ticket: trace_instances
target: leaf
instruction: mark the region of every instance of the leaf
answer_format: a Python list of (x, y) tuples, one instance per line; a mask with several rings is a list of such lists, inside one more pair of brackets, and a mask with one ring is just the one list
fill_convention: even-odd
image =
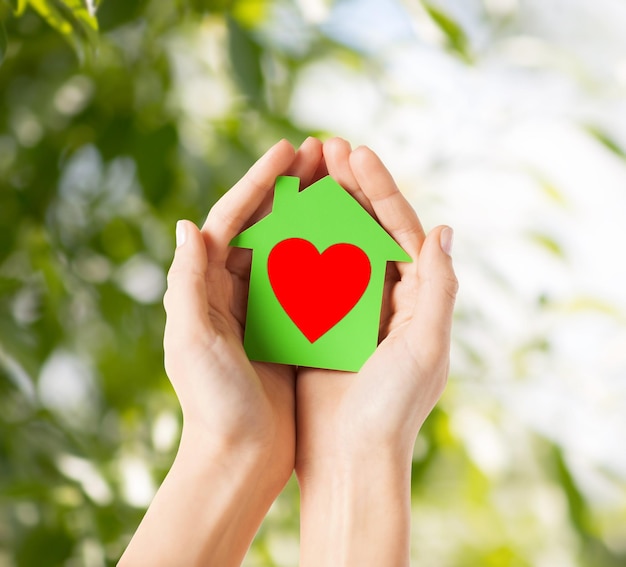
[(229, 43), (229, 53), (235, 77), (244, 95), (258, 106), (262, 105), (264, 83), (260, 60), (262, 53), (261, 47), (252, 39), (251, 34), (247, 31), (234, 19), (229, 17), (228, 21)]
[(7, 51), (8, 43), (6, 32), (4, 26), (2, 22), (0, 22), (0, 64), (1, 66)]
[(76, 20), (94, 30), (98, 31), (98, 23), (96, 18), (88, 9), (85, 0), (55, 0), (57, 4), (67, 6)]
[(609, 135), (598, 127), (591, 125), (585, 126), (586, 131), (606, 148), (614, 154), (622, 159), (626, 159), (626, 150), (616, 141)]
[(256, 25), (267, 15), (268, 9), (267, 0), (239, 0), (234, 3), (232, 10), (232, 16), (243, 26), (248, 29), (252, 28)]
[(554, 202), (560, 205), (567, 205), (567, 200), (561, 191), (553, 184), (545, 180), (540, 182), (541, 184), (541, 188), (546, 196)]
[[(64, 525), (58, 525), (50, 526), (42, 524), (38, 525), (29, 530), (26, 535), (16, 546), (15, 555), (18, 565), (62, 565), (70, 558), (73, 546), (73, 542), (71, 534)], [(43, 559), (41, 550), (45, 550), (45, 559)]]
[(31, 5), (47, 22), (51, 26), (61, 33), (73, 47), (79, 59), (83, 62), (89, 47), (93, 48), (97, 45), (98, 35), (98, 24), (96, 18), (91, 15), (81, 0), (30, 0)]
[(589, 311), (599, 313), (610, 316), (620, 318), (620, 313), (618, 308), (605, 300), (589, 296), (579, 296), (563, 304), (562, 307), (567, 313), (577, 313)]
[(469, 52), (469, 42), (465, 33), (459, 24), (439, 8), (432, 5), (430, 2), (424, 1), (423, 4), (426, 11), (438, 27), (445, 35), (450, 49), (463, 57), (467, 62), (471, 62), (472, 58)]
[(8, 4), (12, 7), (13, 11), (16, 16), (21, 16), (25, 10), (28, 4), (28, 0), (6, 0)]
[(63, 16), (59, 11), (55, 3), (49, 2), (45, 0), (31, 0), (31, 5), (47, 22), (47, 23), (58, 31), (65, 35), (71, 34), (73, 30), (72, 26)]
[(539, 245), (546, 250), (552, 254), (562, 259), (565, 259), (565, 254), (561, 246), (555, 239), (550, 236), (543, 233), (534, 232), (529, 235), (532, 241)]
[(30, 0), (31, 6), (53, 27), (62, 33), (68, 35), (74, 32), (81, 36), (84, 39), (93, 40), (92, 31), (98, 31), (97, 19), (91, 15), (80, 0)]

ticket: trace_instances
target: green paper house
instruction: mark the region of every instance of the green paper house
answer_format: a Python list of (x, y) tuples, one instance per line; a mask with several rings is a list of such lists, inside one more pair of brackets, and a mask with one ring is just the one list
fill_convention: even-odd
[(329, 175), (300, 192), (297, 177), (279, 177), (276, 181), (272, 212), (233, 239), (231, 246), (253, 249), (244, 343), (247, 355), (253, 360), (341, 370), (358, 371), (377, 346), (386, 263), (390, 261), (410, 262), (411, 258), (356, 200), (333, 179)]

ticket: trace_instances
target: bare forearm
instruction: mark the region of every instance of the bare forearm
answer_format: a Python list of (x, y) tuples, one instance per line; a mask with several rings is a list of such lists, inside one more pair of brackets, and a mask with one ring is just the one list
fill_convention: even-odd
[(144, 566), (207, 565), (233, 566), (240, 565), (254, 535), (273, 499), (266, 487), (258, 485), (259, 469), (264, 467), (262, 457), (254, 452), (206, 450), (197, 442), (184, 438), (174, 463), (155, 497), (131, 542), (119, 563), (120, 567)]
[(409, 565), (410, 539), (410, 460), (392, 458), (373, 451), (366, 459), (344, 465), (339, 462), (309, 466), (304, 474), (298, 474), (301, 490), (301, 544), (300, 567), (340, 567), (356, 565), (365, 567), (381, 565), (403, 567)]

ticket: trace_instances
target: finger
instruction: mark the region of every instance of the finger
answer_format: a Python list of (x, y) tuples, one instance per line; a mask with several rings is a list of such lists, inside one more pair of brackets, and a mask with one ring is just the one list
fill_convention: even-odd
[(259, 207), (268, 193), (273, 189), (276, 177), (284, 173), (294, 161), (295, 151), (292, 145), (285, 140), (281, 140), (269, 150), (253, 165), (240, 181), (215, 204), (210, 211), (202, 229), (204, 236), (210, 261), (224, 263), (229, 253), (229, 244)]
[(317, 169), (311, 179), (310, 184), (314, 183), (329, 175), (325, 161), (322, 159), (319, 164)]
[(323, 149), (325, 162), (328, 170), (328, 174), (343, 187), (373, 216), (375, 216), (372, 205), (363, 192), (353, 173), (349, 160), (352, 149), (350, 145), (346, 140), (339, 138), (332, 138), (324, 143)]
[(453, 234), (451, 227), (440, 226), (431, 231), (423, 244), (419, 258), (418, 274), (419, 282), (413, 315), (406, 332), (409, 349), (413, 351), (419, 349), (420, 359), (426, 368), (448, 363), (450, 344), (450, 336), (453, 312), (458, 286), (458, 282), (454, 271), (450, 254)]
[(322, 147), (321, 141), (313, 137), (310, 137), (305, 140), (297, 151), (293, 162), (285, 174), (301, 178), (300, 187), (303, 188), (308, 186), (311, 182), (323, 158)]
[(166, 356), (181, 346), (191, 344), (200, 337), (210, 340), (213, 331), (209, 316), (207, 285), (207, 253), (201, 233), (192, 222), (183, 220), (177, 223), (177, 248), (167, 277), (168, 285), (164, 300), (164, 305), (167, 315), (164, 340)]
[(399, 190), (391, 175), (376, 154), (367, 147), (361, 146), (352, 152), (350, 156), (350, 164), (355, 177), (364, 193), (371, 203), (374, 211), (380, 223), (414, 260), (418, 257), (425, 235), (417, 214)]

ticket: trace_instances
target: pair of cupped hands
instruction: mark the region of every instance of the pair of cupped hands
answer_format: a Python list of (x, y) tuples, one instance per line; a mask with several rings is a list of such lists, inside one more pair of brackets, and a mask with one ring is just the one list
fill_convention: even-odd
[[(208, 444), (221, 444), (238, 451), (261, 451), (281, 486), (295, 468), (299, 475), (316, 461), (368, 454), (381, 446), (394, 447), (404, 457), (410, 456), (418, 429), (442, 392), (447, 379), (450, 331), (456, 284), (450, 258), (451, 228), (439, 227), (426, 236), (418, 218), (377, 156), (365, 146), (352, 151), (347, 141), (334, 138), (325, 143), (309, 137), (296, 152), (286, 140), (274, 145), (211, 210), (201, 231), (186, 220), (177, 225), (178, 245), (169, 274), (165, 304), (167, 315), (164, 346), (166, 370), (181, 403), (185, 427)], [(300, 178), (303, 189), (326, 174), (333, 176), (375, 218), (414, 260), (388, 266), (380, 328), (380, 345), (358, 374), (249, 361), (242, 346), (251, 258), (251, 251), (228, 247), (231, 239), (270, 211), (275, 177), (289, 174)]]
[[(209, 468), (217, 466), (249, 486), (235, 505), (256, 507), (256, 514), (236, 513), (239, 523), (248, 526), (248, 539), (295, 469), (302, 490), (303, 506), (314, 510), (333, 497), (334, 475), (349, 477), (379, 470), (373, 462), (381, 459), (409, 475), (413, 447), (418, 431), (443, 391), (448, 375), (451, 323), (457, 284), (451, 261), (452, 229), (441, 225), (426, 235), (416, 214), (377, 155), (365, 146), (353, 150), (347, 141), (337, 138), (322, 142), (310, 137), (296, 150), (284, 139), (271, 148), (253, 165), (244, 177), (213, 206), (201, 230), (187, 220), (177, 224), (177, 249), (168, 276), (168, 287), (164, 301), (167, 314), (164, 342), (166, 371), (180, 401), (184, 422), (178, 459), (189, 478), (197, 478), (190, 470), (206, 461)], [(277, 175), (299, 176), (302, 190), (328, 173), (381, 224), (414, 261), (410, 263), (389, 263), (386, 273), (378, 348), (357, 373), (249, 361), (242, 345), (252, 251), (228, 247), (234, 236), (270, 212), (273, 188)], [(223, 536), (206, 545), (236, 546), (234, 528), (223, 528)], [(219, 490), (223, 483), (203, 490)], [(307, 489), (318, 482), (325, 487)]]

